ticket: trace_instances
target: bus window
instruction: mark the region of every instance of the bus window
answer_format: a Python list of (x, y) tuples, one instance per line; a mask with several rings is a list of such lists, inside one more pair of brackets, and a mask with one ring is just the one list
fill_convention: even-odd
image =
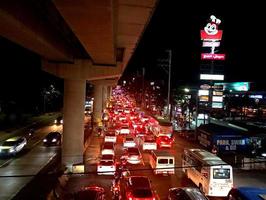
[(213, 171), (213, 179), (230, 179), (230, 169), (218, 169), (214, 168)]
[(173, 159), (169, 159), (169, 164), (173, 164), (173, 162), (174, 164)]

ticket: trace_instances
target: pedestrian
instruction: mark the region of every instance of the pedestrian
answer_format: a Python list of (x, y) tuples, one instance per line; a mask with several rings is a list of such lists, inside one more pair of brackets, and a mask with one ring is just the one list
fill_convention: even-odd
[(211, 151), (213, 154), (217, 155), (218, 153), (218, 149), (216, 145), (213, 145), (213, 147)]

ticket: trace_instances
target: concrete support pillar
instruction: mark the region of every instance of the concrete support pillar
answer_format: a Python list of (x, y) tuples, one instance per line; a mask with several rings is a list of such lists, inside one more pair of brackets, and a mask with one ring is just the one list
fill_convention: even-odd
[(107, 98), (109, 99), (111, 95), (110, 89), (111, 91), (111, 86), (107, 86)]
[(85, 98), (86, 80), (76, 80), (64, 79), (64, 101), (63, 116), (64, 120), (63, 129), (62, 157), (62, 163), (66, 165), (71, 172), (73, 164), (83, 163), (84, 139), (84, 116)]
[(103, 107), (102, 108), (103, 102), (102, 104), (103, 100), (103, 86), (100, 84), (96, 83), (95, 85), (94, 83), (94, 95), (93, 112), (93, 120), (96, 125), (97, 125), (101, 122)]
[(107, 85), (103, 85), (102, 90), (103, 97), (102, 95), (103, 98), (101, 99), (103, 100), (102, 103), (103, 104), (102, 108), (105, 109), (106, 108), (107, 96)]

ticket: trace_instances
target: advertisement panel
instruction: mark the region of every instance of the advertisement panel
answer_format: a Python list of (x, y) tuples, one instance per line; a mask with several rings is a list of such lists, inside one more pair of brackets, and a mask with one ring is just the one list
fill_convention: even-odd
[(223, 96), (212, 96), (212, 101), (215, 102), (223, 102)]
[(209, 90), (198, 90), (198, 96), (207, 95), (208, 97), (209, 93)]
[(200, 74), (200, 80), (224, 80), (224, 75), (210, 74)]
[(205, 53), (201, 53), (201, 59), (204, 60), (225, 60), (225, 54), (219, 54)]

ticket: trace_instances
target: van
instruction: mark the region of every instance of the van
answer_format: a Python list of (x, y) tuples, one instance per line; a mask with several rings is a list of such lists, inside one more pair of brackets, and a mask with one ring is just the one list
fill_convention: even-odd
[(173, 155), (166, 151), (160, 151), (156, 150), (151, 152), (149, 162), (152, 169), (155, 174), (167, 174), (165, 175), (171, 174), (175, 174), (175, 159), (174, 155)]

